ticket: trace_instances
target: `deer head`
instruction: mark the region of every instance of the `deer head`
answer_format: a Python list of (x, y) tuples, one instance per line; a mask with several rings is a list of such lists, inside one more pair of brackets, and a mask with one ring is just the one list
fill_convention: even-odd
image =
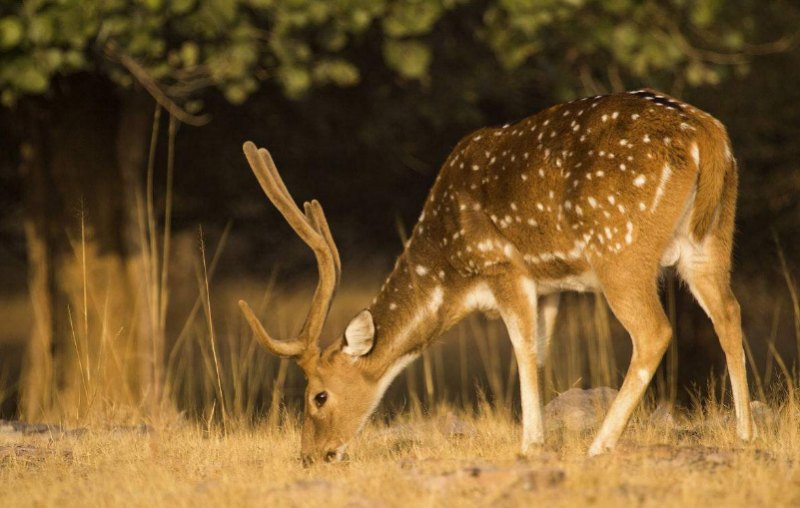
[(283, 358), (294, 358), (303, 371), (308, 381), (304, 401), (305, 413), (301, 441), (301, 454), (305, 464), (321, 459), (340, 460), (348, 443), (358, 432), (380, 397), (380, 383), (365, 367), (362, 358), (372, 350), (375, 332), (372, 315), (369, 310), (363, 310), (350, 322), (342, 336), (321, 354), (318, 341), (342, 274), (339, 255), (321, 206), (316, 200), (304, 204), (304, 212), (299, 209), (284, 184), (268, 151), (247, 141), (243, 148), (248, 161), (265, 193), (298, 235), (313, 251), (318, 264), (319, 279), (307, 318), (298, 336), (290, 340), (275, 340), (267, 332), (246, 302), (240, 300), (239, 304), (257, 339), (269, 352)]

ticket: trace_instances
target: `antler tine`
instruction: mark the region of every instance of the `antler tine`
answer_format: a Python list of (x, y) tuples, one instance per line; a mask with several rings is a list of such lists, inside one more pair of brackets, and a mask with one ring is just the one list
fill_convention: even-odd
[[(305, 214), (299, 209), (285, 186), (267, 149), (259, 149), (250, 141), (244, 144), (244, 151), (250, 165), (267, 196), (295, 231), (314, 252), (318, 266), (319, 280), (306, 321), (300, 335), (290, 343), (297, 342), (302, 345), (301, 352), (291, 356), (310, 356), (318, 354), (318, 347), (315, 341), (319, 336), (331, 305), (338, 281), (338, 253), (325, 223), (324, 229), (328, 232), (321, 232), (317, 210), (310, 215)], [(254, 331), (264, 345), (272, 352), (283, 356), (276, 347), (276, 342), (271, 339), (252, 313), (245, 310), (246, 303), (242, 308)]]
[[(334, 269), (334, 283), (333, 292), (330, 298), (326, 311), (328, 311), (339, 285), (341, 278), (341, 264), (339, 254), (331, 234), (321, 206), (317, 200), (311, 200), (313, 201), (304, 203), (305, 214), (311, 226), (323, 237), (329, 248), (332, 256)], [(323, 298), (320, 292), (324, 290), (323, 284), (318, 284), (314, 297), (315, 302)], [(310, 313), (304, 324), (301, 332), (301, 336), (307, 334), (308, 326), (312, 321)]]
[(338, 250), (333, 239), (328, 223), (321, 204), (315, 199), (310, 202), (306, 202), (304, 206), (306, 215), (314, 227), (324, 238), (333, 256), (336, 272), (336, 283), (337, 289), (341, 279), (341, 262)]
[(250, 307), (244, 300), (240, 300), (239, 305), (254, 333), (256, 337), (265, 349), (278, 356), (286, 358), (299, 357), (306, 350), (306, 345), (303, 341), (296, 339), (285, 341), (276, 341), (268, 334)]
[(312, 249), (316, 250), (326, 245), (321, 237), (308, 222), (305, 216), (299, 209), (294, 201), (285, 189), (285, 186), (281, 186), (276, 178), (277, 170), (269, 152), (263, 148), (258, 150), (252, 142), (246, 142), (244, 146), (244, 152), (253, 171), (267, 196), (280, 212), (295, 231)]
[(270, 175), (283, 196), (284, 199), (295, 208), (299, 209), (299, 208), (287, 188), (270, 154), (266, 149), (262, 148), (257, 151), (264, 160)]

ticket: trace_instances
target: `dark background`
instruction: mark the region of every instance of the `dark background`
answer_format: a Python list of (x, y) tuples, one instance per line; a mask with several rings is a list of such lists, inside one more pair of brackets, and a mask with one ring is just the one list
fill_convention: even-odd
[[(458, 140), (473, 129), (520, 119), (568, 97), (646, 86), (659, 87), (714, 115), (728, 127), (740, 169), (740, 192), (735, 253), (734, 288), (742, 303), (744, 325), (758, 363), (768, 356), (767, 338), (772, 336), (788, 365), (797, 365), (797, 338), (786, 277), (795, 278), (800, 252), (800, 55), (796, 43), (779, 52), (749, 55), (746, 72), (725, 71), (720, 82), (687, 86), (669, 70), (654, 74), (652, 81), (623, 71), (621, 84), (604, 72), (605, 62), (591, 62), (592, 86), (580, 78), (584, 61), (571, 59), (569, 43), (558, 38), (515, 70), (504, 67), (493, 52), (476, 38), (482, 7), (471, 5), (447, 14), (426, 37), (436, 56), (424, 80), (404, 79), (382, 62), (379, 32), (372, 30), (344, 51), (360, 68), (360, 82), (349, 87), (321, 86), (299, 97), (288, 97), (283, 88), (267, 79), (243, 104), (233, 105), (222, 92), (212, 87), (197, 93), (212, 121), (203, 127), (179, 125), (175, 143), (173, 234), (195, 239), (200, 224), (209, 243), (217, 242), (227, 224), (233, 224), (215, 281), (254, 280), (265, 283), (278, 266), (278, 286), (288, 289), (313, 284), (313, 260), (261, 192), (240, 150), (245, 139), (269, 148), (290, 190), (298, 201), (316, 198), (323, 204), (344, 261), (344, 278), (376, 285), (401, 251), (400, 230), (410, 230), (441, 164)], [(99, 71), (54, 74), (45, 94), (24, 95), (0, 111), (0, 297), (8, 324), (0, 333), (0, 366), (6, 387), (2, 415), (15, 414), (23, 360), (32, 320), (27, 294), (31, 271), (25, 228), (38, 207), (51, 207), (58, 198), (61, 212), (49, 222), (73, 230), (79, 222), (77, 195), (88, 203), (88, 220), (97, 222), (97, 232), (120, 228), (116, 215), (125, 215), (125, 182), (103, 177), (114, 169), (105, 166), (126, 139), (121, 125), (135, 95), (134, 108), (143, 111), (146, 142), (156, 102), (138, 85), (123, 89)], [(706, 383), (710, 371), (722, 372), (725, 363), (709, 322), (685, 291), (678, 291), (676, 304), (680, 383), (687, 391)], [(78, 162), (68, 167), (76, 192), (59, 194), (59, 175), (41, 181), (57, 190), (41, 196), (26, 167), (24, 152), (35, 130), (52, 145), (71, 144), (75, 161), (93, 161), (100, 169)], [(766, 42), (797, 29), (798, 9), (785, 2), (772, 2), (755, 16), (754, 38)], [(164, 210), (167, 114), (161, 118), (161, 143), (155, 163), (155, 209)], [(186, 313), (178, 303), (170, 309), (167, 343)], [(107, 214), (91, 207), (98, 201), (107, 201)], [(175, 254), (173, 263), (190, 263), (182, 257), (192, 249)], [(778, 240), (786, 260), (785, 270), (779, 261)], [(41, 151), (57, 160), (59, 149)], [(116, 248), (104, 242), (99, 250)]]

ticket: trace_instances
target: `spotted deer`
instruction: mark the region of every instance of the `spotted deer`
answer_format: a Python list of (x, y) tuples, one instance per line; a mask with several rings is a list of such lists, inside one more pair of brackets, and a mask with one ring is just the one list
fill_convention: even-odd
[(308, 379), (301, 447), (304, 461), (341, 459), (346, 446), (361, 429), (394, 378), (443, 332), (477, 309), (503, 318), (518, 362), (521, 389), (523, 454), (534, 453), (545, 438), (540, 384), (562, 291), (602, 292), (613, 312), (632, 337), (633, 353), (624, 382), (588, 452), (592, 456), (613, 449), (645, 391), (671, 339), (672, 330), (658, 298), (658, 279), (664, 267), (674, 266), (711, 320), (725, 353), (730, 374), (739, 438), (753, 439), (739, 306), (729, 284), (738, 174), (726, 131), (719, 121), (691, 106), (653, 90), (590, 97), (552, 107), (523, 120), (497, 128), (484, 128), (461, 139), (442, 167), (406, 247), (372, 304), (352, 318), (340, 338), (321, 352), (317, 343), (340, 278), (340, 259), (321, 206), (314, 200), (301, 212), (285, 187), (268, 152), (246, 142), (243, 150), (264, 191), (317, 257), (319, 281), (306, 322), (297, 338), (280, 342), (270, 337), (245, 301), (239, 304), (262, 345), (278, 356), (296, 359)]

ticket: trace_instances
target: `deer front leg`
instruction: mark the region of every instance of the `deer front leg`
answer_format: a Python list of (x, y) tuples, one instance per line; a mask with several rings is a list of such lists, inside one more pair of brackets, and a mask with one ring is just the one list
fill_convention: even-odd
[(517, 362), (520, 382), (523, 432), (521, 449), (523, 456), (535, 453), (544, 441), (543, 411), (537, 360), (538, 327), (537, 323), (538, 313), (537, 291), (535, 282), (526, 275), (496, 280), (492, 288), (502, 318), (507, 328), (514, 350)]

